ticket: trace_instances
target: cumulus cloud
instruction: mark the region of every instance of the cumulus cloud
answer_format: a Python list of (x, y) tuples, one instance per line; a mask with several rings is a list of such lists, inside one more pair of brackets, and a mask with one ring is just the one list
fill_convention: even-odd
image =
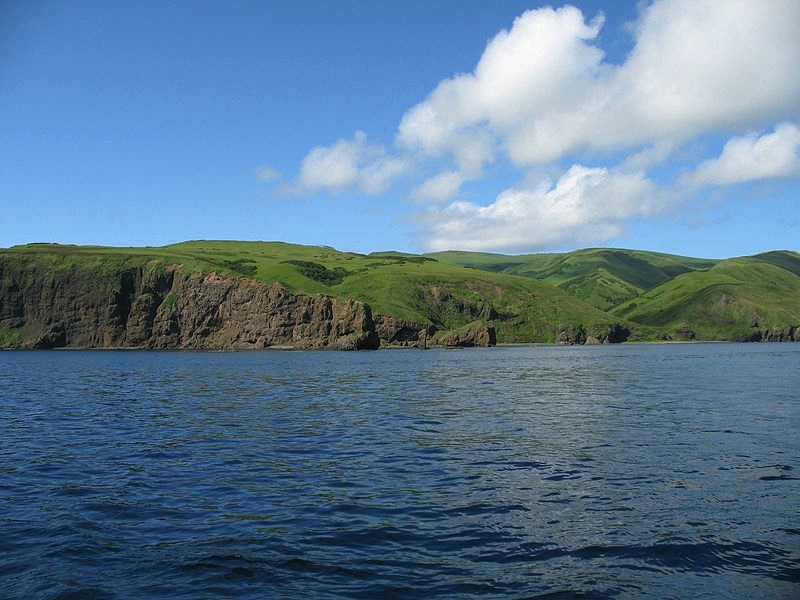
[(642, 128), (638, 133), (628, 134), (632, 140), (654, 138), (685, 138), (705, 131), (752, 126), (778, 115), (797, 115), (800, 110), (800, 79), (791, 75), (800, 59), (800, 38), (796, 35), (800, 21), (800, 4), (794, 0), (666, 0), (652, 4), (641, 19), (635, 47), (615, 78), (613, 119)]
[(357, 131), (352, 139), (341, 139), (329, 146), (318, 146), (310, 150), (301, 163), (298, 181), (300, 190), (309, 191), (324, 189), (335, 191), (340, 191), (348, 187), (355, 187), (366, 194), (377, 194), (385, 191), (395, 177), (402, 173), (405, 168), (405, 162), (403, 158), (389, 156), (382, 145), (368, 142), (365, 132)]
[[(627, 151), (626, 169), (645, 168), (664, 162), (676, 147), (697, 135), (751, 127), (777, 116), (800, 116), (800, 79), (792, 75), (800, 58), (800, 3), (790, 0), (664, 0), (647, 6), (637, 27), (634, 49), (621, 65), (606, 63), (602, 51), (594, 45), (603, 20), (589, 22), (573, 7), (527, 11), (489, 43), (474, 72), (444, 81), (422, 102), (407, 112), (399, 126), (398, 145), (436, 156), (452, 151), (456, 165), (462, 165), (455, 153), (466, 138), (477, 134), (489, 160), (499, 151), (522, 170), (582, 155)], [(601, 242), (621, 234), (629, 218), (654, 215), (665, 197), (677, 197), (657, 189), (643, 174), (573, 166), (552, 189), (512, 189), (501, 193), (487, 207), (461, 201), (426, 213), (427, 245), (435, 249), (460, 248), (479, 250), (532, 249)], [(702, 164), (693, 182), (715, 184), (796, 172), (797, 127), (783, 125), (770, 136), (732, 140), (719, 159)]]
[(707, 160), (700, 164), (695, 172), (686, 178), (687, 183), (700, 186), (711, 185), (730, 185), (750, 181), (794, 176), (800, 174), (800, 129), (796, 124), (784, 123), (778, 125), (773, 132), (758, 136), (752, 134), (734, 138), (726, 143), (719, 157)]
[(456, 196), (461, 186), (464, 182), (464, 177), (459, 171), (445, 171), (426, 180), (412, 192), (412, 198), (420, 202), (443, 202)]
[(605, 63), (603, 51), (593, 44), (603, 23), (599, 18), (587, 24), (583, 13), (571, 6), (527, 11), (489, 42), (473, 73), (444, 80), (425, 100), (406, 112), (398, 130), (398, 144), (434, 155), (451, 152), (461, 166), (458, 153), (467, 138), (482, 149), (481, 160), (491, 159), (494, 148), (501, 148), (516, 165), (525, 166), (548, 163), (580, 151), (616, 150), (675, 140), (681, 141), (703, 132), (753, 125), (776, 114), (799, 115), (800, 79), (792, 75), (800, 59), (800, 4), (794, 0), (662, 0), (646, 8), (637, 31), (636, 45), (622, 66)]
[(601, 76), (602, 51), (588, 43), (599, 33), (602, 20), (587, 26), (581, 12), (571, 5), (556, 10), (549, 8), (528, 11), (516, 19), (511, 29), (502, 31), (489, 42), (473, 73), (460, 75), (442, 82), (425, 100), (408, 111), (400, 123), (397, 139), (400, 146), (434, 155), (450, 152), (464, 171), (476, 166), (465, 162), (459, 155), (468, 139), (475, 147), (469, 155), (483, 162), (492, 160), (496, 147), (504, 148), (513, 159), (521, 159), (522, 145), (543, 162), (559, 158), (562, 137), (536, 130), (560, 114), (574, 119), (583, 99), (593, 96), (594, 79)]
[[(661, 168), (663, 184), (721, 185), (751, 179), (797, 174), (798, 127), (790, 124), (778, 125), (773, 134), (732, 138), (719, 157), (705, 161), (681, 181), (663, 182), (674, 152), (700, 136), (726, 136), (800, 119), (800, 77), (795, 76), (800, 57), (800, 1), (788, 0), (656, 0), (642, 9), (633, 32), (633, 48), (621, 63), (608, 62), (598, 40), (604, 23), (602, 15), (585, 15), (573, 6), (527, 10), (489, 41), (474, 70), (442, 80), (429, 95), (402, 115), (391, 151), (368, 140), (362, 131), (330, 146), (313, 148), (303, 160), (297, 182), (302, 189), (338, 191), (350, 187), (366, 193), (381, 193), (402, 174), (413, 177), (414, 166), (425, 165), (425, 179), (411, 183), (410, 200), (431, 204), (424, 219), (429, 248), (502, 249), (540, 249), (563, 244), (579, 245), (607, 240), (619, 234), (630, 217), (653, 215), (668, 191), (660, 191), (647, 177), (647, 169)], [(457, 201), (465, 182), (481, 179), (492, 161), (517, 170), (522, 180), (526, 173), (562, 171), (564, 165), (575, 164), (550, 188), (514, 187), (486, 199), (485, 204)], [(611, 156), (617, 168), (591, 169), (574, 163), (597, 162)]]
[(650, 216), (664, 209), (669, 204), (642, 172), (630, 173), (603, 168), (591, 168), (574, 164), (555, 184), (548, 182), (532, 188), (511, 188), (501, 193), (491, 205), (483, 206), (458, 200), (442, 209), (430, 209), (423, 218), (427, 233), (426, 246), (433, 251), (457, 248), (476, 251), (517, 250), (574, 245), (576, 241), (587, 242), (603, 242), (622, 234), (626, 220), (636, 216)]

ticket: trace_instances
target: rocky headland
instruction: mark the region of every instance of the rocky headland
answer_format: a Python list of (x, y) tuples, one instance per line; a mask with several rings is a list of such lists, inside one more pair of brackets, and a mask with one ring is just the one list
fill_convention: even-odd
[[(248, 278), (234, 278), (214, 273), (183, 273), (177, 265), (160, 268), (147, 265), (124, 269), (88, 268), (81, 264), (51, 266), (30, 262), (0, 260), (0, 329), (6, 338), (3, 346), (25, 349), (79, 348), (210, 349), (241, 350), (275, 348), (356, 350), (376, 349), (382, 346), (426, 346), (433, 343), (436, 327), (385, 315), (373, 315), (370, 306), (361, 301), (324, 295), (294, 294), (277, 282), (267, 284)], [(479, 324), (467, 332), (446, 336), (440, 345), (465, 346), (487, 346), (495, 344), (494, 328)]]
[(0, 328), (18, 335), (15, 347), (34, 348), (262, 349), (272, 347), (355, 349), (374, 349), (380, 345), (370, 307), (359, 301), (290, 293), (278, 283), (267, 285), (249, 279), (233, 279), (211, 274), (194, 273), (187, 276), (177, 269), (151, 269), (141, 267), (98, 275), (97, 271), (75, 267), (54, 277), (36, 268), (18, 271), (0, 264)]
[(637, 251), (587, 250), (565, 254), (512, 256), (471, 253), (408, 254), (387, 252), (367, 255), (343, 252), (324, 246), (304, 246), (274, 242), (193, 241), (159, 247), (134, 248), (32, 244), (0, 250), (0, 348), (115, 348), (241, 350), (274, 348), (363, 350), (384, 347), (480, 347), (515, 343), (604, 344), (637, 341), (800, 341), (800, 254), (785, 250), (716, 261)]

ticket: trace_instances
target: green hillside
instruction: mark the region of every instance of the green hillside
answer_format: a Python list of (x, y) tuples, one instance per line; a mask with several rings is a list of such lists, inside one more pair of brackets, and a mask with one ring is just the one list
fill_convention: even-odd
[(516, 268), (540, 257), (559, 256), (551, 254), (506, 255), (502, 254), (462, 251), (444, 251), (424, 254), (444, 263), (495, 272), (503, 272)]
[[(717, 261), (634, 250), (590, 249), (561, 254), (536, 254), (512, 256), (485, 253), (447, 252), (419, 255), (385, 251), (368, 255), (336, 251), (329, 247), (296, 245), (278, 242), (192, 241), (160, 247), (128, 248), (34, 244), (0, 250), (0, 258), (8, 264), (35, 264), (56, 280), (61, 272), (77, 268), (107, 273), (127, 268), (176, 269), (184, 273), (212, 273), (236, 279), (250, 279), (265, 283), (279, 282), (293, 293), (320, 294), (366, 302), (375, 314), (435, 327), (441, 334), (482, 322), (495, 327), (498, 343), (533, 342), (565, 342), (676, 339), (740, 340), (769, 339), (771, 330), (787, 329), (789, 338), (800, 325), (800, 253), (788, 251), (768, 252), (754, 256)], [(0, 262), (0, 286), (5, 283)]]
[(683, 274), (617, 307), (612, 313), (636, 322), (676, 332), (680, 336), (699, 339), (742, 340), (759, 339), (763, 331), (800, 323), (800, 254), (784, 251), (722, 261), (710, 269)]
[(224, 271), (234, 260), (245, 261), (255, 270), (249, 275), (263, 282), (279, 281), (295, 292), (326, 294), (343, 298), (352, 298), (366, 302), (376, 314), (387, 314), (411, 321), (431, 323), (443, 330), (455, 329), (480, 319), (494, 321), (499, 341), (508, 342), (536, 341), (555, 342), (559, 332), (582, 329), (592, 336), (620, 320), (597, 310), (551, 286), (527, 278), (477, 271), (441, 262), (429, 257), (395, 253), (364, 255), (340, 252), (331, 248), (302, 246), (280, 243), (190, 242), (165, 247), (165, 251), (202, 261), (211, 266), (222, 266)]
[(193, 241), (159, 247), (134, 248), (85, 247), (44, 244), (31, 244), (0, 251), (0, 257), (34, 260), (50, 265), (54, 271), (77, 265), (94, 269), (118, 269), (124, 266), (146, 265), (148, 269), (177, 268), (184, 272), (215, 273), (236, 278), (249, 278), (266, 283), (279, 282), (294, 293), (322, 294), (365, 301), (375, 314), (389, 315), (405, 320), (434, 325), (439, 331), (456, 330), (477, 321), (493, 323), (499, 343), (581, 341), (592, 338), (605, 339), (631, 324), (617, 317), (596, 309), (559, 289), (531, 278), (480, 271), (438, 261), (431, 257), (394, 253), (367, 255), (341, 252), (329, 247), (305, 246), (274, 242)]
[(754, 259), (780, 267), (796, 275), (800, 276), (800, 256), (797, 252), (785, 251), (771, 251), (753, 256)]
[(433, 253), (428, 255), (444, 262), (486, 270), (530, 277), (555, 285), (601, 310), (609, 310), (680, 274), (713, 266), (717, 261), (635, 250), (605, 249), (586, 249), (562, 254), (534, 254), (511, 256), (484, 253), (454, 252)]

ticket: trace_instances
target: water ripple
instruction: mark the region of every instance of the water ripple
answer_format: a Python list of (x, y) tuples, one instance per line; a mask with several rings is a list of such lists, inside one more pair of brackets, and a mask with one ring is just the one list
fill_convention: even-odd
[(492, 350), (354, 353), (277, 352), (229, 354), (138, 352), (0, 352), (0, 596), (9, 598), (252, 597), (442, 598), (793, 597), (800, 595), (800, 532), (796, 524), (796, 498), (800, 496), (800, 412), (797, 399), (799, 346), (733, 345), (496, 348)]

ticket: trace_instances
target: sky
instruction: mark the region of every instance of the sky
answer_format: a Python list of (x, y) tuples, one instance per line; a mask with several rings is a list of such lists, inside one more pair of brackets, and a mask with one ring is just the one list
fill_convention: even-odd
[(742, 256), (775, 249), (800, 250), (800, 75), (800, 3), (796, 0), (576, 0), (570, 4), (514, 0), (295, 1), (57, 0), (0, 0), (0, 247), (36, 242), (152, 247), (195, 239), (263, 240), (328, 246), (352, 252), (464, 250), (507, 253), (558, 252), (590, 247), (632, 248), (707, 258)]

